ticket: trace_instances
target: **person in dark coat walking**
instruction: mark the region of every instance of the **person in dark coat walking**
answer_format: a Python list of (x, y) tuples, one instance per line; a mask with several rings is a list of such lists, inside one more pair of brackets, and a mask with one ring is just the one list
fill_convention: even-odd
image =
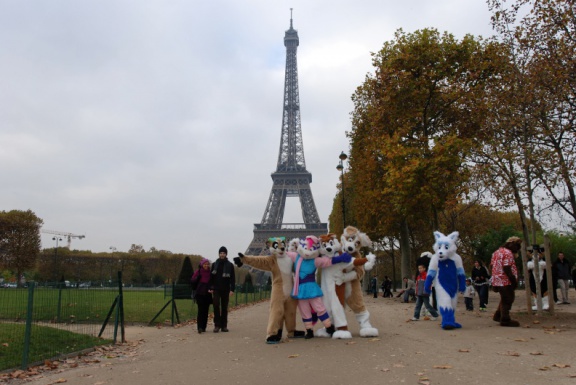
[(393, 297), (391, 290), (392, 286), (392, 282), (387, 275), (386, 277), (385, 275), (383, 282), (381, 286), (383, 293), (383, 297), (385, 298), (389, 298)]
[(559, 252), (558, 257), (553, 266), (554, 270), (556, 270), (556, 274), (562, 298), (562, 304), (570, 304), (568, 297), (569, 283), (571, 276), (571, 267), (569, 261), (565, 257), (563, 252)]
[(488, 303), (489, 289), (489, 284), (490, 274), (488, 270), (480, 260), (474, 260), (474, 266), (472, 269), (471, 276), (472, 282), (479, 298), (479, 311), (485, 311)]
[(234, 264), (227, 259), (227, 249), (223, 245), (219, 250), (219, 258), (212, 265), (211, 269), (210, 292), (213, 296), (214, 318), (214, 333), (223, 332), (228, 332), (228, 311), (229, 297), (234, 295), (235, 283), (235, 273)]

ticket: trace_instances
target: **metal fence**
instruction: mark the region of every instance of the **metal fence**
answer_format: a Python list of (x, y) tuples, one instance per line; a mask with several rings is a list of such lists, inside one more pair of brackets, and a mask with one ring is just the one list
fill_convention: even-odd
[[(128, 287), (121, 284), (121, 273), (118, 280), (107, 287), (100, 285), (52, 284), (48, 283), (38, 284), (31, 282), (24, 288), (0, 288), (0, 371), (17, 368), (23, 369), (49, 359), (54, 359), (100, 345), (114, 343), (117, 339), (117, 334), (121, 333), (124, 341), (124, 324), (158, 324), (171, 325), (188, 322), (196, 319), (197, 307), (192, 298), (189, 285), (164, 285), (153, 288)], [(270, 288), (239, 285), (230, 301), (230, 306), (236, 306), (270, 298)]]

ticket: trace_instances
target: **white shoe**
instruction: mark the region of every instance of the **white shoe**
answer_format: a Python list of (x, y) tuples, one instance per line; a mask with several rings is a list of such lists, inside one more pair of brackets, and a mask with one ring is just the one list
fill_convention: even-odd
[(438, 317), (430, 317), (430, 320), (435, 321), (436, 321)]
[(556, 304), (558, 305), (562, 304), (562, 301), (557, 301)]
[(413, 321), (419, 321), (419, 318), (416, 318), (414, 317), (410, 320)]

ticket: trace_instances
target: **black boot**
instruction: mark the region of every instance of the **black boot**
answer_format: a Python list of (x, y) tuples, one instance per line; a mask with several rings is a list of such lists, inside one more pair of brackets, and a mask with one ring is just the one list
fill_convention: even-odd
[(312, 329), (306, 329), (306, 334), (304, 338), (306, 339), (310, 339), (314, 338), (314, 334)]
[(304, 338), (306, 334), (304, 331), (295, 330), (293, 334), (293, 338)]
[(331, 327), (326, 328), (326, 332), (331, 336), (334, 334), (335, 330), (335, 329), (334, 325), (329, 326)]

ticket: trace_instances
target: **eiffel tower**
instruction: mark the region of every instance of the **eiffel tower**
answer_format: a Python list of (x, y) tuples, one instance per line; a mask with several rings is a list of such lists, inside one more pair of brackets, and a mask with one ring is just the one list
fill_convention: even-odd
[[(321, 223), (313, 198), (310, 186), (312, 175), (306, 169), (302, 137), (300, 111), (297, 64), (297, 48), (299, 44), (298, 32), (293, 28), (292, 13), (290, 23), (290, 29), (285, 32), (284, 43), (286, 50), (285, 82), (281, 138), (280, 147), (276, 171), (271, 175), (273, 182), (271, 193), (261, 223), (255, 224), (254, 237), (245, 254), (250, 255), (264, 255), (268, 253), (266, 242), (268, 238), (276, 236), (284, 236), (288, 240), (298, 237), (302, 238), (308, 235), (319, 235), (328, 233), (327, 223)], [(283, 223), (286, 198), (299, 196), (304, 223)]]

